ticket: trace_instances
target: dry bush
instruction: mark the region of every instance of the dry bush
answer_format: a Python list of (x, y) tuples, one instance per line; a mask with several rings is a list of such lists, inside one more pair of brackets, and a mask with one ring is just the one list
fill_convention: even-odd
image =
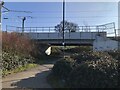
[(2, 43), (2, 32), (0, 30), (0, 43)]
[(0, 30), (0, 52), (1, 54), (2, 44), (2, 32)]
[(35, 59), (31, 56), (31, 52), (32, 52), (34, 48), (33, 44), (34, 45), (31, 40), (24, 36), (16, 33), (2, 33), (2, 72), (3, 70), (2, 74), (3, 76), (7, 74), (5, 72), (9, 71), (21, 66), (27, 65), (29, 63), (34, 63), (35, 61)]
[(30, 54), (31, 50), (32, 52), (33, 47), (33, 43), (26, 37), (16, 33), (3, 33), (2, 36), (2, 49), (7, 52), (10, 51), (18, 53), (27, 54), (27, 55)]

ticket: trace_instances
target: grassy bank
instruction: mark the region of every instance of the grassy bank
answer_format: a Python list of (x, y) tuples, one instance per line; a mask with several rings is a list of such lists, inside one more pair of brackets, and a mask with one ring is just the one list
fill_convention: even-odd
[(57, 60), (61, 55), (61, 51), (62, 52), (60, 48), (56, 47), (52, 47), (52, 52), (50, 56), (47, 56), (44, 51), (45, 48), (49, 46), (47, 44), (38, 42), (32, 41), (28, 38), (25, 36), (15, 33), (2, 33), (2, 55), (0, 55), (2, 58), (2, 75), (3, 77), (9, 74), (20, 72), (26, 70), (30, 68), (33, 68), (37, 66), (37, 64), (41, 64), (40, 65), (53, 62)]
[(16, 73), (36, 66), (37, 65), (33, 63), (35, 63), (35, 59), (32, 55), (31, 53), (35, 53), (34, 50), (35, 50), (35, 46), (33, 42), (25, 36), (15, 33), (2, 33), (2, 75), (3, 77), (7, 75), (12, 73)]
[(7, 76), (7, 75), (20, 72), (24, 71), (37, 67), (39, 65), (35, 64), (31, 63), (32, 64), (27, 64), (23, 66), (17, 67), (16, 69), (3, 71), (2, 74), (3, 72), (3, 77)]

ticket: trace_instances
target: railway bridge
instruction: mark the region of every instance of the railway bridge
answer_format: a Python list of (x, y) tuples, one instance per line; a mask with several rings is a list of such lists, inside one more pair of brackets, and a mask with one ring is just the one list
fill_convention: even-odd
[[(89, 45), (93, 46), (93, 50), (103, 51), (110, 50), (118, 50), (119, 46), (119, 42), (115, 40), (113, 40), (107, 37), (116, 37), (115, 24), (113, 23), (108, 23), (108, 24), (93, 26), (79, 26), (79, 30), (77, 30), (74, 32), (69, 32), (66, 30), (65, 29), (64, 36), (64, 41), (63, 38), (63, 32), (59, 32), (55, 31), (54, 27), (23, 27), (25, 28), (20, 27), (16, 27), (12, 26), (8, 28), (8, 26), (6, 27), (6, 31), (9, 32), (16, 32), (20, 34), (22, 34), (33, 40), (43, 43), (47, 43), (51, 45), (63, 45), (64, 42), (64, 45)], [(13, 29), (14, 28), (16, 29)]]

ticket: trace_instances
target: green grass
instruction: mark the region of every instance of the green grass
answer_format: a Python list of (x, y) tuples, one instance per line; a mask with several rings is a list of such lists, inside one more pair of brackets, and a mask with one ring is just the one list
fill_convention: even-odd
[(36, 64), (28, 64), (24, 66), (21, 66), (13, 70), (7, 71), (3, 71), (2, 74), (3, 72), (3, 77), (7, 75), (20, 72), (33, 68), (39, 66)]

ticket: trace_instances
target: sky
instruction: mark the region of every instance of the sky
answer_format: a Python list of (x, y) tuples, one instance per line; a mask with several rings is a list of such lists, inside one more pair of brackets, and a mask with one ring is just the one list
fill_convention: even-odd
[[(64, 0), (6, 0), (5, 0), (3, 1), (10, 2), (60, 2)], [(119, 0), (65, 0), (67, 2), (119, 2)]]
[[(5, 30), (7, 24), (8, 25), (13, 26), (17, 26), (21, 27), (22, 21), (20, 17), (27, 16), (31, 16), (32, 18), (27, 17), (27, 18), (25, 21), (25, 27), (53, 27), (55, 26), (62, 21), (62, 2), (5, 2), (5, 4), (4, 6), (11, 10), (26, 11), (30, 11), (33, 13), (27, 13), (15, 12), (3, 13), (2, 15), (2, 29)], [(118, 3), (116, 2), (66, 2), (65, 5), (65, 20), (78, 24), (79, 26), (92, 25), (100, 25), (108, 23), (115, 22), (116, 28), (118, 27)], [(3, 19), (4, 18), (9, 18), (7, 19)], [(5, 11), (5, 9), (2, 10)]]

